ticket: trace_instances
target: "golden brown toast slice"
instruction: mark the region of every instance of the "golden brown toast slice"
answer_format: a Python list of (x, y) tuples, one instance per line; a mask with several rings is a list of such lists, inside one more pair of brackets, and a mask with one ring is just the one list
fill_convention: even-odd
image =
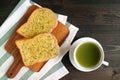
[(34, 10), (28, 19), (27, 22), (22, 25), (17, 31), (19, 34), (26, 38), (31, 38), (39, 34), (48, 32), (52, 32), (52, 30), (56, 27), (58, 22), (57, 19), (57, 18), (55, 14), (51, 9), (45, 8), (39, 8), (35, 10)]
[(22, 39), (18, 40), (15, 42), (17, 46), (20, 51), (20, 53), (22, 57), (23, 62), (25, 66), (29, 66), (35, 64), (35, 63), (39, 63), (45, 61), (46, 61), (57, 56), (59, 51), (59, 46), (57, 42), (57, 39), (54, 37), (55, 36), (49, 33), (43, 33), (45, 34), (40, 34), (30, 39)]

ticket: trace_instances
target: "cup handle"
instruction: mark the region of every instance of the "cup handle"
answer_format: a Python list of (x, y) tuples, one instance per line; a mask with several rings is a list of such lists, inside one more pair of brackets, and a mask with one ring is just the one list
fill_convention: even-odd
[(103, 61), (102, 64), (106, 66), (109, 66), (109, 62), (105, 61)]

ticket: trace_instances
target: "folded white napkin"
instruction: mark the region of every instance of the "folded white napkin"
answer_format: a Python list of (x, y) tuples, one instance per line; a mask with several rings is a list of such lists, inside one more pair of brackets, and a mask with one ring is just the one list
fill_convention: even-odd
[(12, 79), (7, 78), (6, 73), (6, 72), (12, 63), (14, 59), (13, 58), (4, 48), (4, 46), (7, 41), (12, 33), (15, 29), (21, 18), (29, 7), (34, 4), (39, 6), (41, 6), (29, 0), (21, 0), (15, 8), (11, 13), (9, 16), (1, 26), (0, 29), (0, 80), (57, 80), (61, 78), (70, 72), (68, 72), (68, 71), (62, 63), (61, 61), (64, 55), (66, 54), (70, 47), (70, 45), (78, 30), (78, 28), (77, 28), (71, 24), (67, 22), (66, 23), (67, 17), (68, 16), (57, 14), (58, 18), (58, 20), (64, 24), (68, 27), (69, 27), (70, 32), (68, 36), (64, 42), (60, 47), (60, 52), (58, 56), (56, 58), (49, 60), (39, 72), (34, 72), (30, 70), (26, 67), (22, 67), (22, 68), (14, 78)]

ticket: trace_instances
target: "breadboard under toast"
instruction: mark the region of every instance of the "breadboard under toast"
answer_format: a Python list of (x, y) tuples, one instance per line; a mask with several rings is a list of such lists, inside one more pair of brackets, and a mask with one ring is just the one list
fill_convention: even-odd
[[(25, 23), (30, 15), (34, 10), (38, 8), (37, 6), (33, 5), (31, 6), (30, 7), (22, 18), (19, 24), (16, 28), (16, 29), (12, 34), (7, 42), (5, 46), (5, 49), (14, 57), (14, 61), (8, 70), (7, 73), (6, 73), (9, 78), (12, 78), (16, 76), (16, 75), (19, 71), (24, 65), (22, 61), (22, 59), (18, 49), (15, 44), (15, 40), (21, 39), (24, 38), (17, 33), (16, 32), (16, 31), (21, 25)], [(59, 45), (63, 44), (62, 43), (66, 38), (69, 33), (69, 29), (64, 25), (60, 22), (58, 22), (58, 24), (56, 28), (52, 31), (52, 34), (57, 38), (58, 42)], [(37, 72), (43, 67), (46, 62), (40, 62), (42, 63), (37, 63), (29, 67), (30, 69), (36, 72)]]

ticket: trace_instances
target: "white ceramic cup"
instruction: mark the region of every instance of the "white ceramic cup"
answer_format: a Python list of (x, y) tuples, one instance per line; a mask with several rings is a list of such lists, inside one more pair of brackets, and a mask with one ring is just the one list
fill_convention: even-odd
[[(103, 64), (107, 66), (109, 65), (109, 63), (105, 61), (104, 60), (104, 52), (103, 48), (100, 43), (96, 40), (92, 38), (88, 37), (85, 37), (81, 38), (74, 42), (72, 46), (70, 48), (69, 57), (72, 64), (75, 68), (81, 71), (85, 72), (89, 72), (97, 69)], [(86, 43), (87, 42), (93, 43), (99, 48), (101, 56), (99, 61), (94, 67), (88, 68), (81, 66), (76, 59), (76, 51), (78, 47), (84, 43)]]

